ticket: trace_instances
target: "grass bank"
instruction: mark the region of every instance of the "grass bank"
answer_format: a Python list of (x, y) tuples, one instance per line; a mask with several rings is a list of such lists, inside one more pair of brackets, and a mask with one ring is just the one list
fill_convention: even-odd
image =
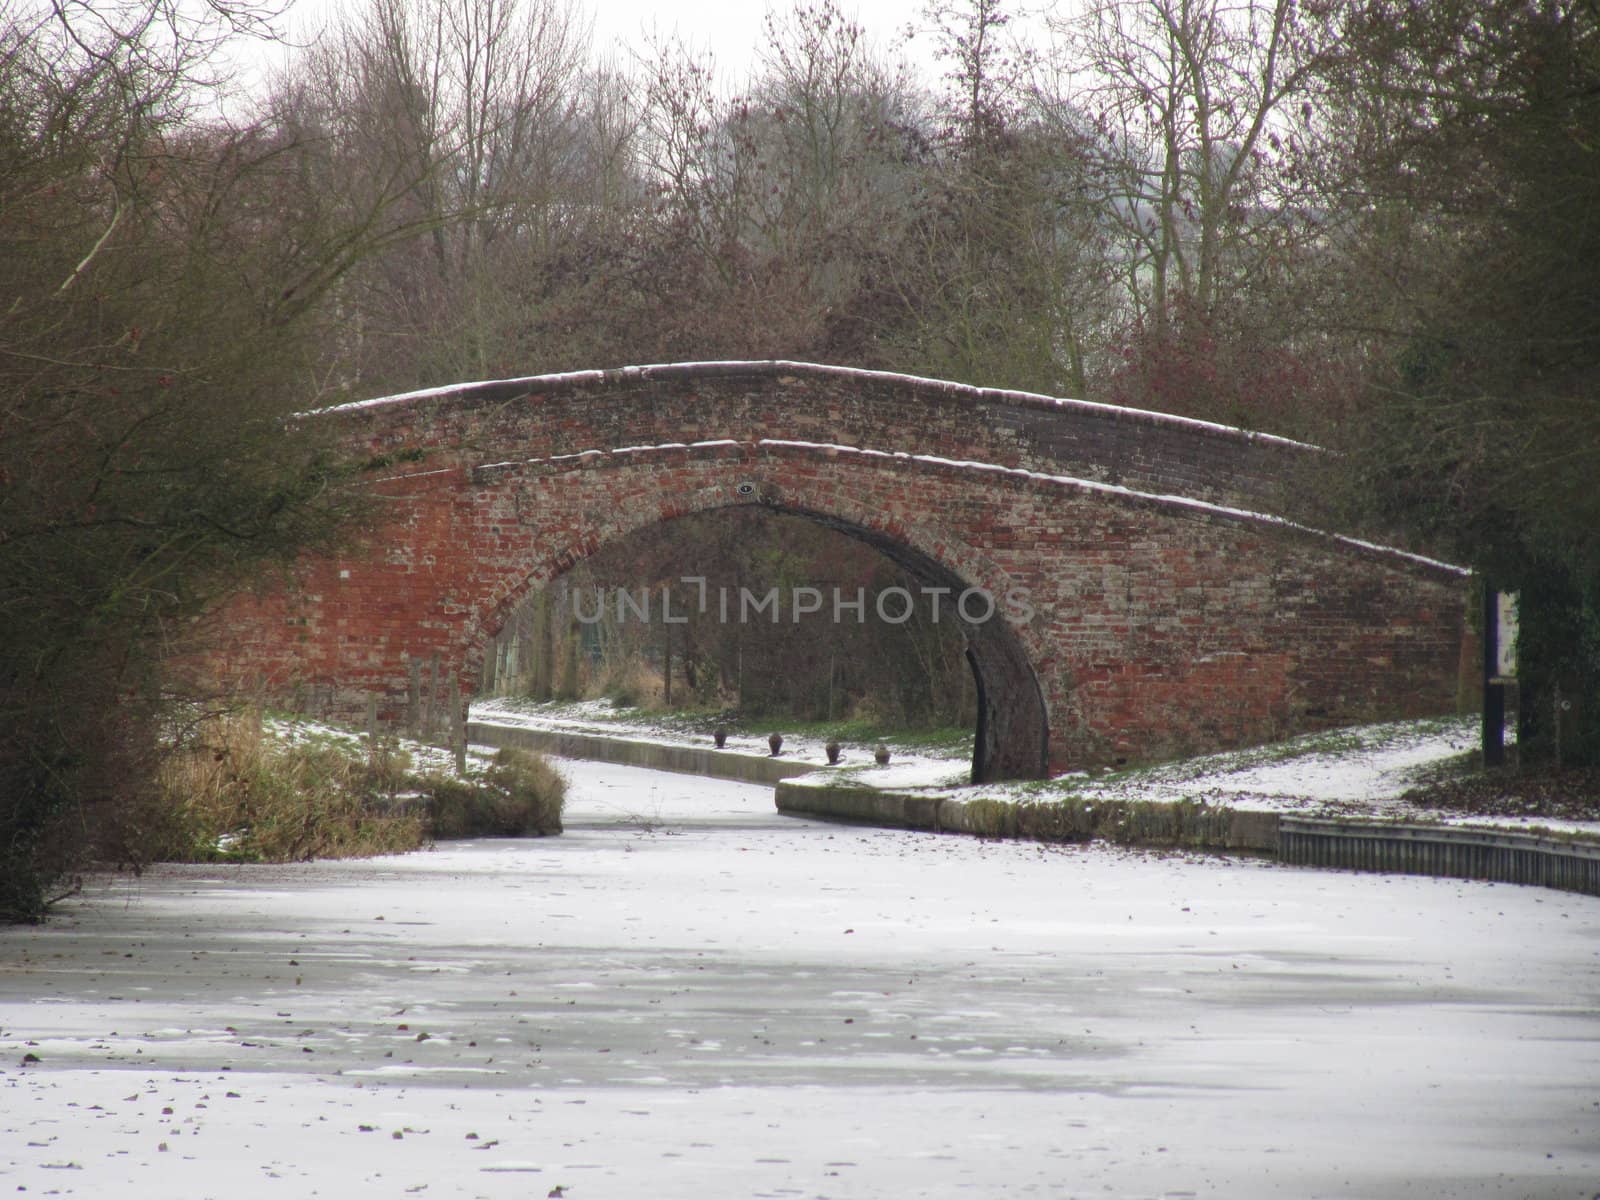
[(206, 719), (183, 731), (160, 773), (157, 789), (105, 831), (99, 853), (111, 863), (138, 865), (151, 862), (283, 862), (367, 856), (416, 850), (436, 839), (481, 836), (525, 836), (559, 833), (567, 781), (544, 757), (518, 748), (503, 750), (486, 763), (471, 761), (466, 775), (457, 775), (447, 752), (392, 737), (375, 741), (320, 723), (245, 713)]

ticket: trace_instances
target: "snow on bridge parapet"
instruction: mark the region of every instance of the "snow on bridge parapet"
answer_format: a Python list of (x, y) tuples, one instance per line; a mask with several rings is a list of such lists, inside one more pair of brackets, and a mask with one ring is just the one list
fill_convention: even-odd
[(838, 378), (909, 385), (921, 390), (1101, 414), (1115, 419), (1183, 427), (1265, 444), (1273, 444), (1315, 452), (1321, 447), (1278, 435), (1157, 411), (1114, 405), (1012, 389), (997, 389), (902, 373), (784, 360), (712, 360), (587, 370), (453, 384), (351, 402), (317, 411), (326, 414), (350, 413), (452, 396), (468, 403), (477, 397), (542, 396), (565, 390), (588, 387), (612, 381), (761, 375), (794, 376), (817, 374)]
[(989, 472), (1008, 477), (1160, 507), (1174, 507), (1226, 520), (1263, 524), (1282, 531), (1331, 540), (1374, 557), (1464, 579), (1471, 575), (1469, 568), (1397, 548), (1334, 532), (1271, 514), (1170, 494), (1161, 494), (1074, 477), (988, 463), (864, 447), (786, 439), (764, 438), (742, 443), (729, 438), (690, 443), (676, 442), (615, 448), (611, 450), (589, 449), (569, 454), (478, 465), (471, 470), (474, 482), (489, 482), (520, 469), (537, 466), (594, 466), (652, 455), (671, 455), (678, 452), (775, 449), (817, 453), (829, 457), (851, 456), (864, 460), (896, 461), (958, 471)]
[(990, 464), (1305, 519), (1312, 490), (1300, 482), (1323, 454), (1309, 443), (1174, 415), (885, 372), (784, 361), (661, 364), (467, 383), (383, 397), (320, 411), (352, 424), (352, 435), (375, 456), (468, 454), (477, 462), (549, 458), (629, 447), (772, 439), (851, 446), (901, 446), (911, 455)]

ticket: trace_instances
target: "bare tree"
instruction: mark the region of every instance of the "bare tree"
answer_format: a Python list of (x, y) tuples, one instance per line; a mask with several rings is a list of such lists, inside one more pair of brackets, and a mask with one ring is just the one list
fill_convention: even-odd
[(681, 339), (704, 353), (805, 356), (857, 362), (872, 361), (873, 325), (863, 299), (877, 286), (872, 277), (895, 247), (915, 192), (917, 104), (903, 77), (883, 65), (860, 30), (830, 2), (770, 18), (758, 73), (735, 95), (723, 90), (711, 62), (674, 43), (659, 44), (646, 64), (649, 166), (659, 194), (652, 237), (691, 278), (678, 282), (676, 311), (696, 313)]
[(1328, 94), (1346, 134), (1343, 158), (1351, 287), (1370, 301), (1363, 333), (1375, 346), (1363, 420), (1341, 431), (1342, 467), (1334, 481), (1359, 510), (1475, 567), (1495, 588), (1518, 592), (1519, 741), (1523, 763), (1600, 764), (1600, 492), (1593, 486), (1600, 450), (1600, 229), (1592, 218), (1600, 199), (1600, 9), (1590, 0), (1442, 0), (1426, 5), (1377, 0), (1327, 12), (1343, 51), (1328, 64)]
[(903, 242), (884, 273), (893, 282), (893, 302), (884, 308), (898, 367), (982, 384), (1085, 394), (1089, 348), (1099, 341), (1107, 303), (1107, 236), (1085, 184), (1085, 147), (1048, 122), (1027, 86), (1032, 54), (1009, 41), (1010, 12), (997, 0), (970, 0), (929, 8), (948, 70)]
[(585, 80), (587, 33), (565, 0), (472, 0), (464, 5), (437, 0), (378, 0), (336, 26), (277, 82), (278, 108), (292, 119), (327, 136), (329, 180), (359, 196), (404, 187), (409, 207), (430, 227), (422, 254), (413, 246), (374, 262), (345, 300), (361, 317), (362, 334), (350, 372), (369, 386), (434, 377), (457, 378), (494, 373), (525, 352), (516, 306), (501, 302), (506, 279), (558, 253), (574, 219), (571, 182), (592, 167), (595, 142), (585, 143), (584, 101), (605, 96)]
[(308, 319), (363, 255), (413, 230), (382, 195), (362, 211), (339, 211), (322, 189), (307, 145), (273, 122), (226, 125), (203, 100), (216, 41), (252, 14), (220, 5), (199, 15), (182, 5), (75, 6), (0, 7), (0, 341), (0, 667), (0, 916), (38, 916), (72, 850), (139, 800), (168, 741), (184, 682), (170, 670), (170, 653), (194, 636), (195, 618), (307, 546), (332, 544), (354, 506), (344, 470), (292, 415), (307, 403)]
[(1156, 326), (1166, 325), (1178, 295), (1207, 312), (1218, 299), (1245, 290), (1272, 255), (1310, 236), (1306, 195), (1295, 171), (1298, 130), (1312, 113), (1303, 100), (1319, 48), (1295, 0), (1104, 0), (1055, 23), (1066, 57), (1057, 61), (1054, 87), (1093, 115), (1101, 156), (1101, 187), (1126, 240), (1125, 278), (1130, 299)]

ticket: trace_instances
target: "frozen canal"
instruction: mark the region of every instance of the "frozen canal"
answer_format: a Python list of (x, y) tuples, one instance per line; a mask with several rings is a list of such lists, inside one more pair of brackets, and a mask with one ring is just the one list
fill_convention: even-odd
[(166, 869), (96, 886), (46, 928), (0, 930), (0, 1192), (103, 1198), (500, 1197), (660, 1198), (996, 1196), (1593, 1198), (1600, 1190), (1600, 900), (1527, 888), (1307, 871), (1266, 864), (859, 829), (777, 817), (769, 789), (576, 762), (568, 834), (556, 840), (471, 842), (409, 857), (288, 867)]

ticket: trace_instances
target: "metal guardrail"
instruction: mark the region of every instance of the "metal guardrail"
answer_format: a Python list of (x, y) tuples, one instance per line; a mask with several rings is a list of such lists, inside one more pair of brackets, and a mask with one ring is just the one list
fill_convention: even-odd
[(1535, 885), (1600, 896), (1600, 844), (1542, 835), (1459, 827), (1303, 818), (1284, 815), (1279, 821), (1278, 852), (1281, 861), (1291, 864), (1385, 872), (1431, 875)]

